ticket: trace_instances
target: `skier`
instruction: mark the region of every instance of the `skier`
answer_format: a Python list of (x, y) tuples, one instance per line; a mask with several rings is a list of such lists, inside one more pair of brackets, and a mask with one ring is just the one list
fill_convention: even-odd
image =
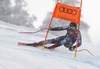
[[(74, 51), (76, 47), (76, 45), (74, 46), (72, 45), (76, 42), (77, 38), (77, 30), (78, 32), (77, 28), (77, 24), (72, 22), (68, 25), (70, 26), (60, 27), (56, 27), (54, 28), (50, 27), (50, 31), (58, 31), (67, 30), (67, 34), (63, 36), (58, 37), (54, 39), (50, 39), (46, 40), (46, 43), (44, 44), (55, 44), (49, 47), (45, 47), (48, 49), (53, 49), (58, 47), (62, 45), (64, 45), (67, 49), (68, 47), (70, 51)], [(28, 44), (26, 45), (36, 46), (43, 45), (44, 41), (41, 41), (37, 43)], [(81, 34), (79, 30), (78, 44), (77, 48), (78, 47), (81, 45), (82, 40), (81, 39)]]

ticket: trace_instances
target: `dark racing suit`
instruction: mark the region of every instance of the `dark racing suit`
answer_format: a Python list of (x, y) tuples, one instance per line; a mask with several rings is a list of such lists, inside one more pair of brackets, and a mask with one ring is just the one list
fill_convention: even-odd
[[(58, 31), (67, 30), (67, 32), (65, 36), (61, 36), (54, 39), (50, 39), (46, 40), (46, 43), (44, 44), (57, 44), (57, 47), (61, 46), (62, 45), (63, 45), (68, 48), (74, 46), (72, 45), (76, 42), (77, 38), (77, 30), (73, 31), (75, 32), (70, 31), (70, 26), (66, 27), (58, 27), (52, 28), (51, 32), (52, 31)], [(81, 40), (81, 34), (79, 30), (78, 46), (79, 47), (80, 46), (82, 41)], [(43, 45), (44, 41), (40, 41), (39, 44), (42, 45)], [(75, 46), (76, 46), (76, 45), (75, 44)]]

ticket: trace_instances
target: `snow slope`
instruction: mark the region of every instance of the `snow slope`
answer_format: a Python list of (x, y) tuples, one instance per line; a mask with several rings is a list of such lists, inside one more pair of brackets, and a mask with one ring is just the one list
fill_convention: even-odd
[[(80, 52), (77, 53), (77, 58), (74, 58), (74, 52), (68, 51), (68, 49), (63, 46), (60, 47), (53, 50), (49, 50), (45, 49), (43, 52), (41, 47), (40, 47), (20, 46), (19, 45), (18, 47), (17, 42), (25, 42), (30, 43), (37, 42), (41, 40), (44, 40), (45, 36), (45, 33), (41, 33), (41, 32), (34, 34), (18, 34), (18, 32), (26, 31), (30, 32), (28, 31), (38, 31), (31, 28), (28, 28), (20, 26), (13, 25), (6, 23), (0, 21), (0, 69), (100, 69), (100, 60), (99, 49), (96, 47), (92, 46), (90, 46), (94, 48), (92, 48), (88, 47), (88, 42), (87, 44), (84, 40), (82, 46), (79, 48), (77, 49), (81, 49), (85, 48), (92, 52), (94, 55), (95, 56), (91, 56), (88, 52), (84, 51)], [(49, 33), (48, 39), (50, 38), (54, 38), (57, 36), (50, 35)]]

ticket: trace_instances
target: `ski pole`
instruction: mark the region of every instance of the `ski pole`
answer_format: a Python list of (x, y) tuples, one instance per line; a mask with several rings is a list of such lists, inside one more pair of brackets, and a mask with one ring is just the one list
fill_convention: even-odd
[(19, 32), (19, 34), (30, 34), (37, 33), (43, 30), (47, 29), (49, 28), (43, 28), (39, 30), (34, 32)]
[(84, 50), (88, 52), (93, 56), (94, 56), (90, 51), (86, 49), (83, 49), (76, 52), (79, 52)]

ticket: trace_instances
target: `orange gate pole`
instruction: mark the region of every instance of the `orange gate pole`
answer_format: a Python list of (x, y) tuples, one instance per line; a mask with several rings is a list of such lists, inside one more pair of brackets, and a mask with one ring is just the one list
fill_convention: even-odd
[[(79, 33), (80, 23), (78, 25), (78, 31), (76, 44), (75, 55), (74, 57), (76, 58), (77, 50), (78, 41)], [(79, 15), (79, 22), (80, 22), (81, 12), (82, 4), (82, 0), (81, 1), (80, 7), (79, 12), (80, 10)]]

